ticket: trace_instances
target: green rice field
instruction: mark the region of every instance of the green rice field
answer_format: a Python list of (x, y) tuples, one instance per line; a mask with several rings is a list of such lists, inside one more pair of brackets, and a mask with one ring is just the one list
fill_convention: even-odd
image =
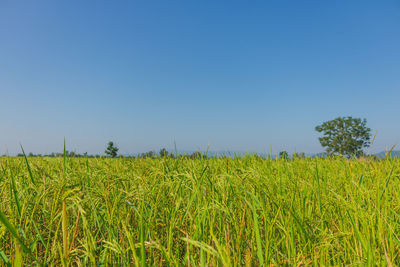
[(157, 158), (153, 159), (101, 158), (40, 158), (0, 157), (0, 265), (9, 266), (235, 266), (377, 266), (400, 266), (400, 159), (370, 160), (337, 158), (297, 159), (290, 160), (266, 159), (255, 156), (245, 156), (238, 158)]

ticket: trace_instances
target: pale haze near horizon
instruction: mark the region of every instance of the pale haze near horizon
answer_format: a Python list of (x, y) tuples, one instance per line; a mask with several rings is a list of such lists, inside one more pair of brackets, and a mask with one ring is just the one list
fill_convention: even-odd
[(276, 153), (280, 151), (315, 153), (322, 152), (315, 126), (338, 116), (349, 116), (366, 118), (373, 134), (377, 133), (375, 142), (367, 152), (376, 153), (389, 148), (400, 141), (399, 105), (400, 91), (400, 5), (398, 1), (339, 1), (332, 3), (319, 1), (295, 2), (196, 2), (174, 1), (109, 3), (69, 1), (60, 2), (42, 1), (5, 1), (0, 4), (0, 122), (0, 153), (18, 154), (22, 143), (26, 152), (40, 153), (61, 152), (65, 136), (68, 150), (80, 153), (102, 154), (108, 141), (112, 140), (119, 146), (121, 154), (132, 154), (165, 148), (191, 151), (202, 150), (239, 152)]

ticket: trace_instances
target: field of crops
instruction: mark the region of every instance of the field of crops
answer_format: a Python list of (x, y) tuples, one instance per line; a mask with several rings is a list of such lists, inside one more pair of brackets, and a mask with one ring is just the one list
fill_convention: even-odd
[(393, 159), (379, 161), (334, 159), (267, 160), (254, 156), (240, 158), (188, 159), (157, 158), (153, 159), (65, 158), (0, 158), (0, 265), (29, 265), (36, 264), (87, 266), (100, 265), (145, 266), (188, 266), (337, 265), (400, 265), (400, 189), (399, 185), (400, 161)]

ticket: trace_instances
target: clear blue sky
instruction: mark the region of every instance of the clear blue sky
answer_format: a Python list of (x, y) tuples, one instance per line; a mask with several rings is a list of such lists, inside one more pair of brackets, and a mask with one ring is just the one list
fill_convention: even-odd
[(141, 1), (7, 1), (0, 2), (0, 153), (17, 154), (21, 142), (27, 152), (42, 153), (61, 150), (66, 137), (68, 149), (78, 152), (103, 153), (107, 141), (114, 140), (120, 147), (121, 153), (134, 153), (174, 147), (174, 140), (180, 150), (206, 149), (209, 144), (211, 150), (248, 151), (257, 152), (302, 151), (310, 153), (322, 151), (314, 127), (324, 121), (340, 116), (366, 117), (369, 127), (379, 132), (371, 152), (378, 152), (400, 141), (400, 1)]

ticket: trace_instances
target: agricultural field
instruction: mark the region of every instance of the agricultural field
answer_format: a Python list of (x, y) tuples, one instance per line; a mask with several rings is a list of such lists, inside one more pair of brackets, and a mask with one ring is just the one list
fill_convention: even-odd
[(239, 158), (157, 158), (153, 159), (99, 158), (40, 158), (0, 157), (0, 260), (2, 265), (97, 266), (226, 266), (334, 265), (400, 265), (400, 159), (376, 160), (348, 160), (344, 158), (280, 160), (246, 156)]

